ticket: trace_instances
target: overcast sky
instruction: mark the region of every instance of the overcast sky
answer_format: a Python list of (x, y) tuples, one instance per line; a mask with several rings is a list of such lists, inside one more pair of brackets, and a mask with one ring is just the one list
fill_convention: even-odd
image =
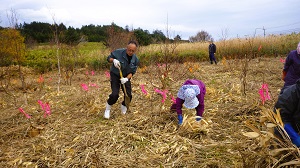
[(55, 22), (76, 28), (81, 28), (82, 25), (87, 25), (91, 24), (98, 25), (109, 25), (113, 22), (124, 29), (127, 24), (132, 29), (140, 28), (147, 30), (151, 33), (155, 30), (161, 30), (166, 35), (168, 29), (170, 38), (180, 35), (182, 39), (187, 39), (191, 36), (195, 36), (199, 31), (203, 30), (209, 33), (216, 41), (223, 37), (232, 38), (238, 37), (253, 36), (254, 34), (263, 36), (265, 34), (300, 32), (300, 0), (127, 0), (54, 0), (0, 0), (0, 26), (5, 27), (9, 26), (9, 21), (8, 16), (11, 16), (10, 12), (14, 11), (17, 16), (18, 23), (30, 23), (34, 21), (51, 23)]

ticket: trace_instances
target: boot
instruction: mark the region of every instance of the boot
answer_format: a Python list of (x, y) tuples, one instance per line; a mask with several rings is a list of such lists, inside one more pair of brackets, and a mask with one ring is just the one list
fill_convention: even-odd
[(183, 116), (182, 115), (178, 115), (178, 125), (182, 125), (183, 121)]
[(127, 110), (127, 107), (121, 104), (121, 112), (124, 114), (126, 114)]
[(196, 121), (198, 122), (203, 118), (201, 116), (196, 116)]
[(106, 104), (106, 109), (104, 114), (104, 118), (109, 119), (110, 117), (111, 104), (110, 106), (107, 102)]

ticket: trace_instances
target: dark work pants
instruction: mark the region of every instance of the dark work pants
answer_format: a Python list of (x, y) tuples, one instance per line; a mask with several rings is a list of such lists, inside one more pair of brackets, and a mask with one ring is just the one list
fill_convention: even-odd
[(209, 53), (209, 56), (211, 64), (213, 64), (213, 60), (215, 63), (216, 64), (217, 64), (214, 54), (215, 53)]
[[(122, 85), (120, 80), (120, 76), (117, 75), (111, 72), (110, 73), (110, 80), (112, 93), (109, 95), (109, 99), (107, 101), (108, 104), (111, 105), (115, 104), (117, 101), (119, 97), (120, 88), (120, 86), (124, 94), (124, 99), (121, 104), (125, 106), (125, 93)], [(125, 84), (124, 84), (126, 88), (127, 94), (130, 97), (130, 101), (132, 98), (132, 94), (131, 83), (129, 79)]]

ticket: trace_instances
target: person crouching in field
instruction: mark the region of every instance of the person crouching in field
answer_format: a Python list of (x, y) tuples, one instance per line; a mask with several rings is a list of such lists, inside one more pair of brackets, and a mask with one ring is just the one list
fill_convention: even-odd
[[(300, 80), (296, 80), (296, 84), (291, 85), (284, 90), (282, 94), (280, 94), (274, 108), (274, 112), (276, 112), (276, 110), (279, 110), (282, 121), (284, 125), (284, 128), (287, 133), (291, 139), (292, 142), (298, 147), (300, 147), (300, 134), (299, 136), (300, 129)], [(274, 132), (277, 137), (282, 138), (282, 137), (278, 128), (275, 128)]]
[(183, 104), (186, 108), (191, 109), (196, 109), (196, 113), (197, 117), (196, 116), (196, 121), (201, 121), (204, 110), (204, 97), (206, 93), (206, 90), (205, 85), (202, 81), (195, 79), (188, 79), (190, 80), (186, 80), (180, 88), (177, 95), (176, 102), (172, 104), (171, 109), (171, 111), (176, 110), (178, 117), (178, 125), (182, 125), (183, 122), (182, 109)]

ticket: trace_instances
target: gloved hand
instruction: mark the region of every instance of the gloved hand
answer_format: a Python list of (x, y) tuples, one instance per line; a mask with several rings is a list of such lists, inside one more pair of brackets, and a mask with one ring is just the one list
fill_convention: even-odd
[(120, 63), (117, 59), (113, 59), (114, 66), (119, 69), (120, 69)]
[(293, 144), (294, 144), (298, 147), (300, 147), (300, 136), (291, 142), (293, 142)]
[(120, 81), (121, 79), (121, 84), (123, 84), (127, 82), (128, 80), (128, 78), (121, 78)]
[(182, 125), (183, 121), (183, 116), (182, 115), (178, 115), (178, 124), (181, 125)]
[(300, 137), (299, 135), (294, 129), (290, 123), (286, 123), (284, 126), (284, 128), (287, 133), (290, 137), (293, 143), (294, 144), (298, 147), (300, 147)]
[(196, 121), (200, 122), (199, 121), (203, 118), (200, 116), (196, 116)]

